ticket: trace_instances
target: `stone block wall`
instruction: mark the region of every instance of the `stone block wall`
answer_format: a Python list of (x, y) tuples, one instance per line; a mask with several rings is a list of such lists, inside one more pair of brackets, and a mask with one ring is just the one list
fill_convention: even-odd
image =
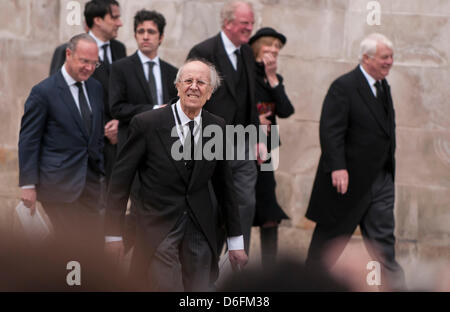
[[(318, 136), (318, 123), (323, 99), (331, 82), (340, 75), (354, 68), (358, 61), (359, 43), (363, 36), (371, 32), (383, 32), (393, 41), (395, 48), (394, 66), (388, 79), (392, 88), (397, 120), (397, 140), (396, 219), (399, 250), (406, 257), (432, 257), (443, 252), (439, 248), (450, 246), (450, 109), (449, 67), (450, 2), (446, 0), (380, 0), (382, 24), (371, 26), (367, 24), (368, 9), (366, 0), (253, 0), (256, 13), (255, 30), (264, 26), (272, 26), (287, 36), (288, 41), (280, 56), (279, 71), (284, 77), (287, 91), (297, 112), (289, 119), (280, 121), (281, 135), (283, 144), (280, 150), (280, 166), (276, 173), (279, 201), (292, 219), (282, 224), (282, 245), (289, 249), (298, 247), (299, 252), (305, 252), (313, 224), (304, 217), (320, 152)], [(0, 228), (9, 229), (19, 193), (17, 171), (17, 141), (24, 102), (32, 86), (48, 75), (51, 56), (55, 47), (83, 29), (82, 25), (71, 26), (67, 23), (68, 7), (74, 1), (64, 0), (1, 0), (0, 5), (0, 203)], [(164, 41), (160, 50), (161, 57), (177, 66), (181, 65), (191, 46), (217, 33), (220, 25), (219, 12), (224, 0), (121, 0), (123, 26), (120, 30), (118, 39), (125, 43), (129, 54), (135, 53), (136, 45), (133, 34), (133, 15), (141, 8), (156, 9), (165, 15), (167, 22)], [(84, 8), (85, 0), (77, 1)]]

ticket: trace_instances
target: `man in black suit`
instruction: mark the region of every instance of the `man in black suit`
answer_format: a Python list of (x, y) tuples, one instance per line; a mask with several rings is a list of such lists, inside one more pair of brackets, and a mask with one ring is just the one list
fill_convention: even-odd
[(137, 12), (134, 18), (134, 27), (135, 37), (138, 47), (136, 53), (113, 64), (110, 79), (110, 107), (112, 115), (120, 121), (119, 130), (119, 149), (125, 141), (127, 137), (127, 130), (130, 120), (137, 114), (149, 110), (161, 107), (163, 104), (167, 104), (171, 98), (176, 97), (177, 93), (173, 83), (177, 72), (177, 68), (159, 58), (158, 53), (158, 49), (164, 38), (164, 30), (166, 23), (164, 16), (155, 11), (142, 10)]
[[(166, 23), (164, 16), (155, 11), (142, 10), (137, 12), (134, 18), (134, 28), (135, 36), (138, 46), (136, 53), (113, 64), (110, 79), (110, 104), (111, 114), (119, 121), (118, 150), (122, 147), (127, 138), (129, 122), (136, 114), (161, 107), (178, 94), (173, 83), (177, 72), (175, 67), (159, 58), (158, 49), (164, 38), (164, 30)], [(127, 248), (133, 244), (135, 227), (135, 208), (139, 193), (139, 181), (137, 177), (132, 185), (130, 214), (127, 219), (127, 227), (126, 244)]]
[[(116, 149), (119, 121), (111, 116), (108, 99), (110, 67), (112, 63), (126, 56), (126, 48), (121, 42), (115, 39), (118, 34), (118, 30), (122, 25), (119, 3), (115, 0), (92, 0), (85, 4), (84, 14), (86, 25), (88, 32), (96, 41), (98, 48), (99, 59), (102, 63), (94, 72), (93, 77), (101, 83), (104, 91), (104, 115), (105, 133), (104, 152), (106, 180), (109, 181), (116, 154)], [(64, 43), (55, 49), (52, 59), (50, 69), (50, 76), (60, 70), (65, 61), (67, 43)]]
[[(202, 135), (204, 130), (212, 125), (220, 129), (223, 135), (214, 136), (215, 139), (225, 139), (225, 123), (222, 119), (201, 109), (220, 83), (220, 78), (212, 65), (198, 60), (186, 61), (177, 73), (176, 85), (180, 99), (176, 103), (157, 110), (152, 110), (136, 115), (130, 122), (128, 139), (120, 151), (115, 165), (108, 195), (106, 234), (118, 236), (120, 240), (110, 243), (107, 236), (106, 249), (113, 254), (120, 255), (123, 251), (123, 245), (120, 238), (123, 233), (123, 221), (131, 183), (137, 172), (142, 182), (139, 195), (141, 199), (137, 208), (137, 232), (136, 243), (131, 266), (132, 277), (147, 280), (146, 288), (155, 291), (204, 291), (212, 289), (212, 284), (217, 276), (218, 251), (216, 241), (218, 222), (216, 213), (213, 209), (208, 185), (211, 181), (221, 205), (221, 212), (224, 217), (229, 241), (229, 258), (233, 266), (246, 265), (247, 259), (243, 246), (243, 239), (230, 169), (223, 153), (216, 158), (206, 158), (201, 147), (213, 140)], [(195, 157), (178, 158), (174, 156), (174, 147), (182, 143), (185, 154), (192, 155), (194, 150), (189, 147), (195, 145)]]
[[(403, 271), (395, 259), (394, 215), (395, 135), (395, 115), (389, 86), (385, 78), (388, 74), (393, 62), (393, 47), (391, 41), (381, 34), (371, 34), (361, 42), (360, 65), (350, 72), (340, 77), (333, 82), (324, 100), (320, 122), (320, 140), (322, 152), (306, 216), (317, 223), (312, 238), (307, 260), (309, 264), (320, 263), (325, 257), (328, 264), (335, 263), (358, 224), (368, 251), (382, 266), (382, 272), (387, 282), (382, 284), (394, 289), (404, 288), (404, 276)], [(340, 244), (333, 247), (334, 254), (323, 252), (335, 238), (340, 238)]]
[(102, 119), (103, 111), (103, 92), (100, 83), (90, 77), (98, 64), (98, 50), (95, 40), (86, 33), (72, 37), (66, 50), (66, 62), (60, 70), (34, 87), (26, 101), (19, 137), (19, 182), (22, 189), (21, 197), (24, 203), (34, 213), (36, 200), (40, 201), (52, 224), (57, 237), (68, 235), (76, 239), (81, 231), (94, 231), (97, 237), (90, 237), (101, 243), (101, 227), (100, 209), (98, 203), (101, 191), (101, 178), (104, 174), (103, 157), (102, 153), (104, 131)]
[[(205, 109), (225, 119), (227, 125), (241, 125), (245, 127), (249, 125), (259, 126), (259, 119), (256, 107), (255, 96), (255, 90), (254, 59), (252, 50), (247, 43), (251, 35), (254, 22), (253, 6), (249, 3), (244, 1), (232, 1), (225, 4), (221, 12), (222, 30), (219, 34), (200, 43), (193, 47), (189, 53), (188, 58), (198, 57), (205, 59), (214, 64), (225, 82), (213, 95), (210, 101), (206, 102)], [(230, 163), (232, 169), (241, 218), (241, 224), (244, 232), (245, 248), (248, 253), (250, 242), (250, 234), (255, 212), (255, 189), (257, 174), (257, 169), (254, 161), (248, 160), (251, 152), (248, 145), (248, 137), (244, 147), (240, 145), (236, 141), (235, 151), (245, 148), (246, 160), (235, 160)], [(222, 240), (219, 236), (219, 246)], [(266, 147), (261, 145), (260, 149)]]

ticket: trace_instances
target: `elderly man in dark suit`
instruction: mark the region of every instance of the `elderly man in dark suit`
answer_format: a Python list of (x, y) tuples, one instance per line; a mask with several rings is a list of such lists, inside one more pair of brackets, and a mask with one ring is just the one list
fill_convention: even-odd
[(325, 250), (335, 238), (342, 238), (333, 249), (334, 253), (326, 253), (328, 265), (336, 261), (355, 229), (359, 225), (366, 245), (372, 257), (380, 262), (386, 282), (381, 283), (391, 289), (400, 289), (404, 287), (404, 276), (403, 271), (395, 259), (394, 215), (395, 135), (395, 115), (389, 85), (385, 79), (393, 63), (393, 44), (382, 34), (371, 34), (361, 42), (360, 63), (354, 70), (340, 77), (333, 82), (324, 100), (320, 122), (320, 140), (322, 152), (306, 216), (317, 223), (313, 235), (307, 260), (309, 264), (317, 263), (323, 260)]
[[(22, 188), (22, 201), (34, 212), (36, 199), (41, 202), (53, 225), (56, 235), (67, 234), (75, 237), (82, 231), (93, 230), (100, 234), (100, 216), (98, 202), (101, 191), (101, 178), (104, 174), (103, 157), (102, 153), (104, 132), (102, 119), (103, 111), (103, 91), (100, 83), (90, 77), (98, 64), (98, 50), (95, 40), (86, 33), (72, 37), (66, 50), (66, 61), (63, 67), (55, 74), (34, 86), (26, 102), (19, 137), (19, 181)], [(95, 239), (102, 239), (99, 234)]]
[[(202, 135), (203, 131), (211, 126), (219, 128), (223, 134), (214, 137), (220, 140), (225, 138), (225, 123), (222, 119), (202, 109), (205, 103), (219, 84), (220, 80), (213, 66), (202, 61), (190, 60), (177, 72), (176, 85), (180, 99), (176, 103), (157, 110), (152, 110), (136, 115), (130, 123), (128, 139), (119, 153), (117, 162), (114, 168), (108, 196), (106, 235), (120, 237), (123, 233), (123, 221), (131, 183), (137, 172), (141, 180), (140, 203), (137, 207), (137, 234), (131, 269), (133, 278), (146, 279), (145, 288), (156, 291), (203, 291), (212, 289), (212, 284), (217, 276), (218, 253), (216, 241), (218, 226), (217, 214), (213, 209), (208, 185), (211, 180), (220, 203), (229, 239), (229, 257), (232, 265), (237, 266), (245, 265), (247, 258), (244, 249), (238, 209), (235, 200), (235, 193), (228, 161), (224, 160), (224, 153), (214, 158), (205, 157), (202, 149), (197, 146), (204, 146), (213, 139)], [(122, 241), (109, 241), (107, 236), (106, 248), (113, 254), (120, 255), (123, 251)], [(174, 147), (179, 142), (190, 157), (178, 159), (174, 154)], [(192, 145), (196, 145), (195, 159), (193, 155)]]
[[(131, 120), (136, 114), (161, 107), (171, 99), (176, 97), (177, 93), (174, 83), (177, 71), (175, 67), (158, 57), (158, 50), (164, 39), (164, 30), (166, 23), (164, 16), (156, 11), (140, 10), (135, 14), (134, 23), (135, 38), (138, 46), (136, 53), (113, 64), (110, 79), (110, 109), (113, 116), (120, 121), (118, 146), (119, 150), (126, 141), (128, 133), (128, 126)], [(131, 202), (130, 213), (127, 218), (127, 226), (126, 243), (127, 249), (133, 245), (135, 228), (135, 208), (139, 193), (139, 179), (135, 178), (131, 194)]]
[[(229, 1), (223, 7), (221, 12), (222, 30), (219, 34), (194, 46), (188, 54), (188, 58), (198, 57), (203, 58), (214, 64), (225, 82), (213, 95), (211, 100), (206, 103), (205, 109), (225, 119), (226, 125), (259, 126), (259, 118), (256, 107), (255, 92), (254, 58), (252, 50), (248, 44), (253, 28), (254, 20), (253, 6), (249, 3), (244, 1)], [(231, 162), (233, 177), (238, 196), (238, 200), (245, 243), (245, 250), (249, 251), (250, 239), (250, 234), (255, 212), (255, 188), (257, 176), (256, 163), (251, 160), (248, 139), (244, 146), (238, 144), (235, 139), (236, 146), (235, 151), (245, 148), (246, 160), (238, 159)], [(266, 151), (262, 144), (258, 147)]]
[[(94, 38), (97, 44), (99, 57), (101, 64), (94, 72), (93, 77), (101, 83), (103, 88), (105, 136), (104, 145), (104, 153), (106, 181), (109, 181), (116, 154), (116, 148), (118, 132), (118, 120), (113, 118), (110, 112), (108, 99), (110, 66), (114, 62), (126, 56), (126, 49), (122, 42), (115, 39), (118, 34), (118, 30), (122, 25), (119, 3), (115, 0), (92, 0), (86, 3), (84, 11), (85, 22), (88, 29), (88, 33)], [(55, 49), (52, 59), (50, 69), (50, 76), (60, 70), (65, 61), (67, 44), (66, 42)]]

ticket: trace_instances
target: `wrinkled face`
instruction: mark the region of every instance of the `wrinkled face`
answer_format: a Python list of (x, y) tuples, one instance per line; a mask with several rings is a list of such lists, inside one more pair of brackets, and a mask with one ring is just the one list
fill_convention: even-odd
[(106, 39), (109, 40), (116, 38), (118, 34), (118, 29), (123, 25), (121, 20), (120, 9), (117, 5), (112, 5), (111, 8), (111, 14), (107, 13), (104, 17), (103, 19), (99, 17), (95, 18), (94, 20), (97, 24), (100, 30)]
[(232, 41), (235, 46), (239, 46), (248, 42), (250, 38), (253, 29), (254, 21), (254, 15), (252, 10), (249, 6), (245, 4), (241, 4), (236, 8), (234, 16), (235, 16), (235, 19), (231, 21), (225, 21), (224, 26), (224, 31), (228, 38)]
[(377, 47), (375, 55), (373, 56), (364, 55), (363, 60), (364, 68), (374, 79), (378, 80), (382, 80), (388, 75), (391, 68), (393, 64), (393, 52), (390, 48), (383, 44), (379, 43)]
[(90, 41), (80, 40), (77, 45), (75, 51), (71, 51), (70, 49), (66, 49), (66, 62), (65, 66), (67, 71), (72, 78), (77, 81), (85, 81), (92, 75), (95, 70), (98, 63), (98, 48), (96, 43), (88, 42)]
[(177, 89), (183, 111), (198, 112), (212, 95), (212, 88), (210, 84), (210, 68), (205, 64), (198, 61), (194, 61), (184, 65), (180, 78), (176, 85)]
[(257, 61), (262, 61), (264, 55), (268, 54), (274, 56), (272, 57), (277, 58), (278, 55), (281, 48), (282, 48), (282, 44), (280, 40), (276, 38), (275, 37), (271, 43), (262, 43), (260, 49), (256, 58)]
[(156, 24), (152, 21), (148, 20), (138, 25), (136, 29), (135, 36), (138, 46), (139, 50), (143, 53), (151, 58), (156, 57), (159, 46), (162, 43), (163, 37), (160, 33)]

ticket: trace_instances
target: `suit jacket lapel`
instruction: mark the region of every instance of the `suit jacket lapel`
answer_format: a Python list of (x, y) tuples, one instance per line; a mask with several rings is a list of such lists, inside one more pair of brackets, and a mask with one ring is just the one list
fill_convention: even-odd
[(166, 125), (157, 129), (158, 134), (167, 153), (168, 157), (172, 162), (183, 179), (187, 185), (189, 181), (188, 172), (186, 168), (183, 160), (176, 160), (172, 158), (171, 151), (172, 147), (179, 139), (178, 135), (173, 136), (171, 135), (173, 127), (175, 126), (175, 121), (172, 110), (171, 106), (167, 106), (166, 108), (161, 108), (165, 110), (164, 115), (164, 120), (162, 124)]
[(134, 70), (141, 85), (141, 86), (144, 91), (148, 101), (148, 103), (154, 104), (151, 96), (149, 87), (148, 82), (145, 77), (144, 71), (142, 66), (143, 66), (141, 62), (137, 53), (136, 51), (136, 53), (132, 55), (131, 59), (134, 67)]
[(386, 114), (382, 105), (376, 98), (373, 93), (366, 79), (361, 71), (358, 66), (356, 70), (357, 72), (359, 83), (358, 90), (359, 94), (363, 97), (365, 103), (368, 107), (371, 113), (374, 115), (375, 119), (381, 128), (382, 128), (389, 136), (390, 132), (387, 127), (387, 122), (386, 124), (387, 119)]
[(233, 77), (234, 74), (232, 65), (226, 52), (220, 34), (216, 36), (217, 40), (217, 61), (219, 65), (219, 70), (223, 76), (226, 84), (230, 91), (230, 92), (235, 99), (236, 97), (236, 86)]
[[(99, 100), (94, 97), (92, 89), (91, 81), (89, 78), (85, 83), (86, 89), (88, 96), (92, 114), (92, 127), (93, 131), (99, 127), (98, 123), (100, 123), (101, 122), (99, 106), (100, 105), (96, 105), (99, 104), (103, 105), (103, 103), (99, 103), (98, 101)], [(95, 136), (91, 135), (90, 137), (91, 139)]]
[(83, 122), (80, 112), (77, 107), (74, 99), (68, 85), (64, 79), (60, 70), (56, 77), (58, 86), (62, 101), (67, 107), (71, 114), (74, 119), (74, 121), (78, 126), (85, 137), (88, 141), (88, 135)]

